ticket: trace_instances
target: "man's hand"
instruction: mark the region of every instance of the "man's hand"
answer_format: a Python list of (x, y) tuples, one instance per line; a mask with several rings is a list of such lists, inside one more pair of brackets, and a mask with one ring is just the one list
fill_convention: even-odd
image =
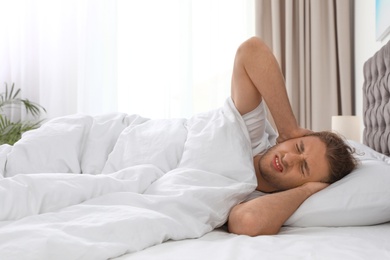
[(285, 141), (289, 139), (295, 138), (302, 137), (308, 134), (312, 133), (312, 131), (308, 129), (299, 127), (294, 130), (291, 130), (285, 133), (280, 132), (279, 135), (277, 139), (277, 143), (280, 143)]

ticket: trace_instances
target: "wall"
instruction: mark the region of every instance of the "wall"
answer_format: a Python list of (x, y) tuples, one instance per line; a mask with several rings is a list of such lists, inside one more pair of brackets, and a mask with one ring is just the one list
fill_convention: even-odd
[(362, 116), (363, 107), (363, 103), (362, 88), (364, 80), (363, 73), (363, 65), (365, 61), (369, 58), (386, 43), (390, 40), (390, 34), (384, 40), (380, 42), (376, 41), (375, 30), (375, 0), (355, 0), (355, 44), (354, 48), (355, 56), (355, 97), (356, 103), (355, 107), (356, 111), (356, 115)]

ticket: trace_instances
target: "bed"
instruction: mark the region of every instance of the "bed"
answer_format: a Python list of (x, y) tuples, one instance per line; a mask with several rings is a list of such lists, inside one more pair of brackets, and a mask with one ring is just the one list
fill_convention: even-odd
[(224, 225), (231, 207), (242, 201), (252, 192), (256, 185), (252, 164), (251, 148), (245, 126), (229, 101), (220, 109), (197, 115), (190, 119), (152, 120), (135, 115), (115, 114), (98, 116), (76, 115), (51, 120), (38, 129), (27, 133), (14, 146), (0, 145), (0, 259), (115, 259), (119, 260), (142, 259), (390, 259), (390, 101), (390, 42), (364, 64), (364, 144), (348, 140), (360, 162), (359, 167), (346, 177), (308, 198), (287, 221), (278, 235), (253, 237), (230, 234)]

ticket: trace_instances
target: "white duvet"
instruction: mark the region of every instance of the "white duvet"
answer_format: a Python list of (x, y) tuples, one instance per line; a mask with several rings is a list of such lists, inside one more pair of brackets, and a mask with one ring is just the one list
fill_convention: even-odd
[(230, 208), (240, 202), (256, 188), (256, 181), (253, 167), (251, 144), (244, 123), (230, 101), (223, 108), (195, 116), (191, 119), (151, 120), (134, 115), (115, 114), (96, 117), (80, 115), (61, 118), (50, 121), (37, 130), (27, 132), (22, 139), (12, 147), (4, 145), (0, 147), (0, 216), (0, 259), (107, 259), (134, 252), (165, 241), (199, 237), (226, 222)]

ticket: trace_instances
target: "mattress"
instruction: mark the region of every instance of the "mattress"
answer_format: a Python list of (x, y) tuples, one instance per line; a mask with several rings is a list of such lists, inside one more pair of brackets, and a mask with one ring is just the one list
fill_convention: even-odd
[(325, 227), (311, 227), (305, 228), (283, 227), (279, 235), (252, 237), (231, 234), (222, 229), (218, 229), (211, 232), (198, 239), (185, 240), (181, 241), (169, 241), (163, 244), (151, 247), (142, 251), (116, 258), (118, 260), (172, 259), (185, 259), (189, 260), (202, 259), (222, 259), (226, 260), (249, 259), (276, 259), (303, 260), (322, 259), (326, 260), (333, 259), (346, 259), (351, 260), (358, 259), (362, 260), (369, 259), (390, 259), (390, 223), (380, 225), (353, 227), (337, 227), (333, 228)]

